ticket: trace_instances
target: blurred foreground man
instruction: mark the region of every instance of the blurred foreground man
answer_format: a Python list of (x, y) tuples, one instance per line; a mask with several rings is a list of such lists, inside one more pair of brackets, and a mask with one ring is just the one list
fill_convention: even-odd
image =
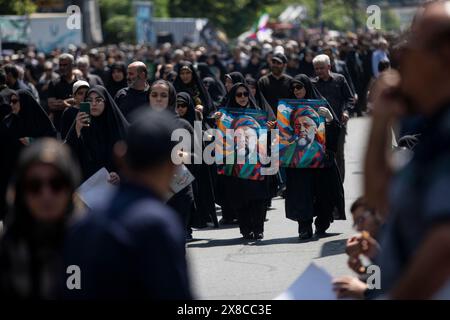
[(137, 112), (136, 120), (130, 128), (126, 142), (117, 144), (115, 150), (117, 157), (123, 160), (125, 181), (111, 200), (107, 201), (102, 209), (95, 210), (74, 229), (68, 240), (66, 266), (73, 265), (79, 266), (81, 273), (81, 289), (66, 290), (69, 298), (95, 299), (175, 299), (180, 300), (191, 299), (185, 256), (184, 239), (185, 235), (176, 213), (163, 203), (169, 189), (169, 185), (174, 173), (175, 166), (171, 162), (171, 150), (175, 144), (171, 140), (171, 135), (176, 126), (172, 116), (163, 112), (146, 110)]
[[(411, 299), (450, 298), (450, 278), (450, 166), (450, 63), (450, 1), (441, 1), (426, 5), (416, 17), (407, 40), (402, 44), (399, 58), (400, 64), (400, 75), (391, 72), (381, 75), (375, 89), (379, 92), (374, 108), (372, 129), (366, 161), (366, 194), (371, 205), (376, 206), (381, 212), (388, 213), (386, 229), (381, 240), (381, 251), (377, 261), (381, 271), (381, 292), (393, 299)], [(418, 114), (426, 117), (427, 128), (421, 136), (412, 159), (406, 166), (394, 175), (388, 163), (386, 153), (389, 148), (389, 128), (393, 121), (406, 114)]]

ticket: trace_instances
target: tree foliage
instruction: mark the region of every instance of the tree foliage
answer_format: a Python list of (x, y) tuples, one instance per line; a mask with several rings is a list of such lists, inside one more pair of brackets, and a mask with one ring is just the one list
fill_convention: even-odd
[(18, 1), (6, 0), (0, 0), (0, 15), (23, 15), (30, 14), (35, 12), (37, 8), (35, 4), (34, 4), (32, 0), (22, 0)]
[(261, 12), (269, 5), (275, 4), (280, 1), (274, 0), (230, 0), (226, 1), (202, 0), (191, 1), (181, 0), (168, 0), (169, 15), (173, 17), (203, 17), (207, 18), (217, 26), (222, 28), (230, 37), (235, 37), (252, 26)]

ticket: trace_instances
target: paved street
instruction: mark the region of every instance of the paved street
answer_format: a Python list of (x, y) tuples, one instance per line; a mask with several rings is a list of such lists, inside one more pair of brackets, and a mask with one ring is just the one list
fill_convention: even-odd
[(370, 122), (369, 118), (354, 118), (350, 119), (346, 147), (346, 178), (344, 187), (346, 196), (347, 221), (335, 221), (330, 228), (328, 237), (302, 242), (298, 241), (297, 227), (296, 223), (285, 218), (284, 207), (284, 199), (278, 198), (274, 199), (273, 204), (274, 209), (268, 212), (269, 221), (265, 225), (265, 239), (257, 243), (245, 244), (241, 237), (237, 226), (227, 228), (215, 229), (208, 228), (194, 231), (194, 237), (198, 240), (188, 244), (188, 258), (193, 288), (197, 297), (201, 299), (272, 299), (285, 290), (304, 270), (313, 261), (334, 276), (350, 274), (350, 270), (346, 267), (346, 257), (344, 253), (345, 241), (353, 232), (351, 227), (352, 221), (348, 209), (352, 202), (362, 193), (362, 163)]

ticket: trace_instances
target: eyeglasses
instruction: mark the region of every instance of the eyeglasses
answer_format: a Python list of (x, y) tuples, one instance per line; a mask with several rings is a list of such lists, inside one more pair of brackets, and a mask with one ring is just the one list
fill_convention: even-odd
[(238, 98), (245, 97), (249, 97), (249, 92), (245, 91), (247, 92), (240, 92), (236, 93), (236, 97), (240, 97)]
[(91, 99), (86, 99), (86, 102), (88, 102), (92, 104), (97, 104), (104, 103), (105, 100), (101, 98), (96, 98), (95, 100)]
[(295, 89), (293, 90), (300, 90), (304, 88), (304, 86), (300, 85), (296, 85), (292, 87)]
[(25, 188), (26, 192), (36, 195), (40, 194), (42, 190), (45, 186), (49, 187), (53, 194), (54, 193), (58, 193), (67, 187), (68, 185), (65, 179), (61, 177), (54, 177), (49, 179), (31, 178), (25, 183)]
[(183, 104), (177, 104), (177, 108), (187, 108), (187, 105)]
[(10, 102), (10, 104), (15, 104), (19, 102), (19, 100), (17, 99), (11, 99)]

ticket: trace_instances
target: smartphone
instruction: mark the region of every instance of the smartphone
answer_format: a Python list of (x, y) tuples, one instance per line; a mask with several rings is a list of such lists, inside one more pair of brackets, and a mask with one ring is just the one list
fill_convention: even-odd
[[(81, 102), (80, 105), (80, 112), (84, 112), (90, 115), (90, 112), (91, 106), (89, 102)], [(90, 123), (90, 118), (89, 116), (88, 123), (89, 125)]]

